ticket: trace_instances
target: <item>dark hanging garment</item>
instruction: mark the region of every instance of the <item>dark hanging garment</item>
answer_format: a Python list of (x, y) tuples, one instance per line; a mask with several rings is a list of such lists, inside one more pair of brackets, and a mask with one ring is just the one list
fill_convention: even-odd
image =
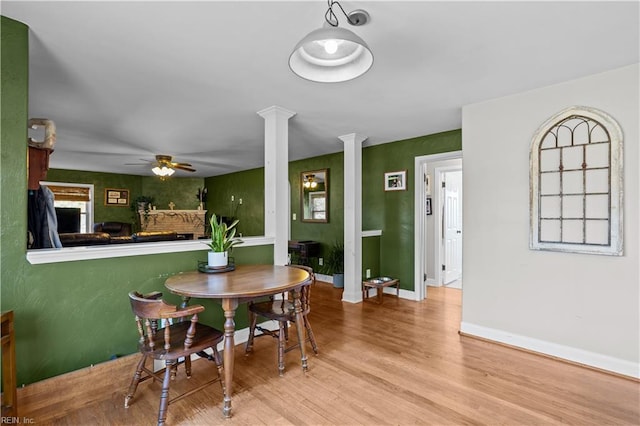
[(28, 190), (28, 249), (53, 248), (49, 234), (49, 229), (47, 217), (46, 198), (41, 187), (37, 190)]
[(27, 240), (29, 249), (50, 248), (62, 248), (57, 229), (57, 221), (54, 204), (54, 196), (51, 190), (44, 186), (40, 186), (38, 190), (28, 190), (28, 231)]

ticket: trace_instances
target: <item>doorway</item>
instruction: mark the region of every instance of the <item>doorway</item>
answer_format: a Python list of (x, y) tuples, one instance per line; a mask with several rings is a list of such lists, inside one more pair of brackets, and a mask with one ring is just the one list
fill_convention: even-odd
[(462, 267), (462, 199), (462, 151), (455, 151), (446, 153), (415, 157), (415, 176), (414, 195), (415, 203), (414, 276), (415, 300), (422, 300), (427, 297), (428, 287), (433, 286), (444, 286), (461, 289)]
[(441, 284), (453, 288), (462, 288), (462, 203), (463, 199), (462, 192), (462, 168), (458, 168), (451, 170), (440, 170), (436, 169), (436, 173), (440, 173), (441, 185), (442, 208), (440, 221), (442, 229), (439, 234), (441, 237), (440, 245), (442, 248), (441, 252), (442, 264)]

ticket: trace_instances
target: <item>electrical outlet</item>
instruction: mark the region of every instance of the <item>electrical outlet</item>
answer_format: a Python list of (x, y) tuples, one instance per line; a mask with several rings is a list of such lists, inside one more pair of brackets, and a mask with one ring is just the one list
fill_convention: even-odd
[(323, 258), (319, 257), (321, 258), (318, 258), (318, 262), (319, 266), (323, 266)]
[(241, 197), (239, 200), (239, 204), (242, 205), (243, 204), (243, 200)]
[(297, 220), (297, 216), (296, 213), (293, 213), (292, 216), (292, 220), (295, 221)]
[(370, 278), (371, 276), (371, 271), (370, 269), (366, 269), (366, 272), (365, 273), (366, 277), (364, 278)]
[(233, 202), (235, 199), (234, 195), (231, 196), (231, 201)]

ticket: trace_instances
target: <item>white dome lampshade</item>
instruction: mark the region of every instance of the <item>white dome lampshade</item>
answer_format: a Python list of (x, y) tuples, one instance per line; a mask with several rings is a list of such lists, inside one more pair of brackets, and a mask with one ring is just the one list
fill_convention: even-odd
[(367, 72), (373, 64), (373, 55), (367, 44), (358, 36), (349, 30), (335, 26), (326, 26), (310, 33), (297, 44), (289, 58), (289, 66), (294, 73), (307, 80), (330, 83), (347, 81), (355, 78)]

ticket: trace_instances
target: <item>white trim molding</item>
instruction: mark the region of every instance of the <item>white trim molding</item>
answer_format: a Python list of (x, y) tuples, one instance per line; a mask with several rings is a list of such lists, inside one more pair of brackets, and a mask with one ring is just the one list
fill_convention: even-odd
[(559, 344), (541, 340), (501, 330), (486, 327), (465, 322), (461, 322), (460, 332), (465, 334), (470, 335), (543, 354), (559, 358), (600, 369), (635, 378), (640, 378), (640, 363), (637, 363), (601, 354)]
[[(112, 258), (145, 255), (208, 250), (205, 245), (206, 240), (189, 240), (187, 241), (176, 241), (141, 243), (133, 243), (106, 245), (84, 246), (55, 249), (45, 249), (31, 250), (27, 251), (26, 257), (30, 264), (42, 264), (74, 261)], [(260, 237), (243, 237), (243, 242), (242, 247), (269, 245), (274, 245), (274, 237), (258, 236)]]

